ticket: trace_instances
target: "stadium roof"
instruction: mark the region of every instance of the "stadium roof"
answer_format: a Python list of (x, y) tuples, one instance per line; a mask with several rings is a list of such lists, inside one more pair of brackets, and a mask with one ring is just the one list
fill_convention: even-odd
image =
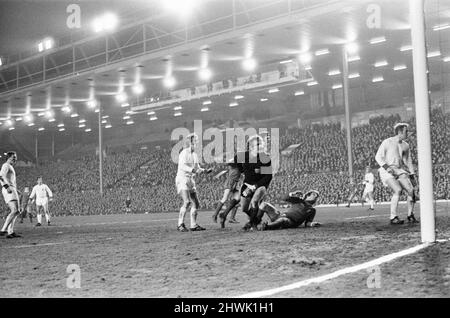
[[(230, 106), (236, 99), (236, 95), (244, 97), (244, 103), (272, 103), (279, 95), (286, 96), (341, 88), (342, 46), (351, 43), (357, 44), (357, 50), (349, 55), (350, 87), (380, 84), (377, 82), (394, 83), (403, 79), (412, 79), (408, 1), (401, 0), (363, 1), (289, 0), (204, 0), (199, 2), (190, 17), (181, 17), (174, 12), (164, 11), (157, 1), (131, 1), (132, 6), (110, 2), (94, 5), (81, 2), (82, 7), (89, 6), (87, 16), (92, 17), (107, 10), (118, 14), (120, 26), (112, 34), (93, 34), (88, 23), (81, 30), (71, 34), (71, 41), (62, 33), (60, 39), (56, 20), (48, 19), (53, 2), (39, 2), (39, 10), (48, 10), (49, 15), (31, 10), (24, 10), (24, 20), (34, 15), (38, 26), (41, 22), (55, 41), (55, 47), (40, 54), (32, 44), (28, 51), (20, 55), (9, 54), (11, 49), (30, 42), (25, 33), (43, 33), (33, 25), (18, 25), (13, 23), (1, 27), (0, 43), (8, 43), (1, 46), (2, 65), (0, 69), (0, 129), (12, 129), (30, 131), (41, 129), (60, 131), (95, 129), (98, 122), (94, 99), (102, 105), (104, 126), (118, 127), (131, 123), (148, 122), (152, 116), (161, 120), (172, 118), (177, 111), (174, 107), (183, 106), (183, 112), (200, 112), (205, 109), (203, 102), (210, 101), (208, 111)], [(238, 93), (212, 94), (211, 98), (190, 98), (180, 103), (155, 103), (159, 98), (163, 99), (169, 89), (164, 87), (164, 79), (172, 75), (177, 82), (172, 91), (204, 85), (205, 81), (198, 77), (199, 70), (206, 67), (212, 71), (211, 82), (278, 70), (297, 64), (302, 75), (298, 80), (246, 89)], [(450, 64), (450, 49), (448, 39), (450, 28), (450, 2), (434, 0), (426, 2), (429, 69), (431, 73), (448, 72)], [(253, 57), (258, 64), (254, 71), (243, 70), (241, 63)], [(19, 9), (22, 4), (0, 2), (0, 12)], [(133, 92), (137, 83), (142, 83), (144, 92), (137, 97)], [(119, 102), (115, 99), (119, 92), (125, 92), (127, 98)], [(380, 26), (373, 18), (380, 8)], [(28, 121), (27, 110), (31, 111), (33, 126)], [(277, 93), (270, 94), (268, 89), (279, 88)], [(304, 61), (305, 54), (310, 54), (311, 61)], [(71, 105), (71, 111), (63, 112), (66, 105)]]

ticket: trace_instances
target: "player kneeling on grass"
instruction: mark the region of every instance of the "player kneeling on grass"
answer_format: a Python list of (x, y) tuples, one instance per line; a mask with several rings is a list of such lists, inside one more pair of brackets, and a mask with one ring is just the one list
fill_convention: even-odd
[(296, 228), (303, 224), (306, 227), (319, 227), (321, 224), (317, 222), (313, 222), (316, 212), (314, 205), (316, 203), (319, 196), (319, 192), (312, 190), (302, 197), (302, 192), (298, 191), (292, 192), (285, 196), (282, 200), (291, 204), (291, 207), (284, 213), (277, 210), (272, 204), (265, 202), (261, 203), (260, 210), (265, 212), (265, 213), (269, 218), (271, 222), (263, 222), (261, 228), (262, 231), (269, 230), (274, 230), (290, 228)]

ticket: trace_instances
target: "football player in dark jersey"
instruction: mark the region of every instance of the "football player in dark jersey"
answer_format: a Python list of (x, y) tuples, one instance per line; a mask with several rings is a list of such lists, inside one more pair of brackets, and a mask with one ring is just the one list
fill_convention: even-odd
[[(272, 179), (272, 168), (270, 155), (265, 152), (265, 144), (262, 137), (257, 135), (249, 138), (247, 142), (247, 151), (238, 153), (234, 158), (234, 163), (244, 175), (244, 180), (240, 192), (240, 201), (243, 212), (247, 214), (249, 218), (249, 222), (244, 226), (244, 230), (256, 229), (262, 218), (263, 212), (259, 212), (259, 206), (266, 194), (270, 183)], [(222, 228), (224, 223), (228, 214), (231, 210), (239, 201), (233, 198), (226, 210), (219, 214)]]
[(32, 222), (33, 215), (31, 211), (31, 206), (29, 203), (30, 192), (29, 187), (25, 187), (23, 192), (21, 193), (20, 198), (21, 210), (20, 219), (19, 223), (23, 223), (23, 220), (27, 215), (29, 218), (31, 224)]
[(319, 196), (318, 192), (314, 190), (311, 190), (303, 196), (301, 191), (292, 192), (282, 198), (282, 200), (291, 204), (291, 205), (286, 212), (279, 212), (272, 204), (265, 202), (261, 203), (260, 208), (269, 218), (271, 222), (263, 222), (260, 230), (273, 230), (289, 228), (296, 228), (303, 224), (306, 227), (317, 227), (322, 224), (313, 221), (316, 213), (314, 206)]
[[(231, 162), (229, 165), (229, 169), (226, 182), (225, 183), (225, 187), (222, 199), (218, 202), (214, 213), (212, 217), (214, 222), (217, 222), (217, 218), (224, 204), (227, 202), (230, 195), (233, 200), (239, 201), (240, 197), (238, 184), (240, 180), (241, 174), (238, 165)], [(239, 223), (235, 219), (237, 209), (237, 205), (233, 204), (234, 208), (231, 210), (232, 214), (229, 223)]]

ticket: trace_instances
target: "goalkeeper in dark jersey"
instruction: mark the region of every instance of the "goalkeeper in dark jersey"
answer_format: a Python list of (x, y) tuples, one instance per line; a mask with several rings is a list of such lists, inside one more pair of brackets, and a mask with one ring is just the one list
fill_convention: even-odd
[(303, 224), (306, 227), (317, 227), (322, 224), (313, 221), (316, 213), (316, 211), (313, 207), (317, 201), (319, 194), (316, 190), (311, 190), (303, 196), (300, 191), (293, 192), (282, 198), (282, 200), (291, 204), (290, 208), (285, 212), (278, 211), (272, 204), (265, 202), (261, 203), (260, 208), (269, 218), (271, 222), (263, 222), (260, 230), (274, 230), (290, 228), (296, 228)]

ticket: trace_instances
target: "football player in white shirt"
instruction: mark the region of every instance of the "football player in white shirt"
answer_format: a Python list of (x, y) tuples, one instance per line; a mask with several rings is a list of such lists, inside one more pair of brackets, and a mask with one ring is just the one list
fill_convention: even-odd
[(36, 226), (41, 226), (42, 216), (41, 210), (43, 210), (45, 215), (48, 226), (50, 226), (50, 217), (48, 205), (48, 201), (52, 201), (53, 197), (53, 193), (46, 184), (43, 184), (42, 177), (38, 177), (37, 182), (38, 184), (33, 187), (29, 200), (34, 201), (35, 198), (36, 205), (37, 221)]
[(391, 209), (390, 219), (391, 224), (395, 225), (404, 223), (404, 221), (399, 219), (397, 213), (398, 203), (402, 190), (407, 191), (408, 217), (407, 215), (408, 222), (413, 223), (419, 222), (414, 218), (414, 192), (413, 183), (416, 183), (415, 173), (410, 152), (410, 147), (405, 141), (408, 136), (408, 131), (409, 125), (405, 123), (399, 123), (394, 126), (395, 136), (387, 139), (382, 142), (376, 154), (375, 158), (380, 167), (379, 172), (381, 180), (385, 186), (389, 186), (393, 190), (393, 195), (391, 199)]
[(200, 167), (198, 157), (195, 151), (198, 140), (198, 136), (195, 134), (189, 134), (186, 138), (187, 147), (180, 152), (178, 160), (178, 168), (176, 180), (177, 193), (182, 197), (183, 203), (180, 209), (178, 224), (178, 231), (183, 232), (187, 232), (188, 230), (183, 222), (188, 208), (191, 207), (190, 212), (190, 231), (202, 231), (206, 229), (197, 224), (197, 210), (199, 207), (199, 203), (196, 191), (196, 187), (194, 178), (195, 174), (204, 172), (209, 173), (210, 171)]
[(370, 206), (369, 210), (374, 210), (374, 194), (373, 196), (374, 188), (374, 183), (375, 179), (374, 175), (371, 170), (371, 167), (367, 166), (369, 167), (366, 167), (366, 172), (364, 178), (363, 184), (365, 185), (364, 191), (362, 197), (364, 199), (370, 204)]
[(10, 214), (8, 215), (2, 228), (0, 232), (0, 236), (6, 235), (6, 238), (11, 238), (22, 237), (14, 232), (14, 225), (16, 220), (20, 213), (20, 208), (19, 210), (20, 202), (19, 195), (17, 190), (16, 179), (16, 175), (14, 167), (13, 167), (17, 161), (17, 154), (14, 152), (8, 152), (6, 156), (7, 160), (2, 166), (0, 173), (0, 180), (2, 187), (2, 191), (3, 197), (10, 210)]

